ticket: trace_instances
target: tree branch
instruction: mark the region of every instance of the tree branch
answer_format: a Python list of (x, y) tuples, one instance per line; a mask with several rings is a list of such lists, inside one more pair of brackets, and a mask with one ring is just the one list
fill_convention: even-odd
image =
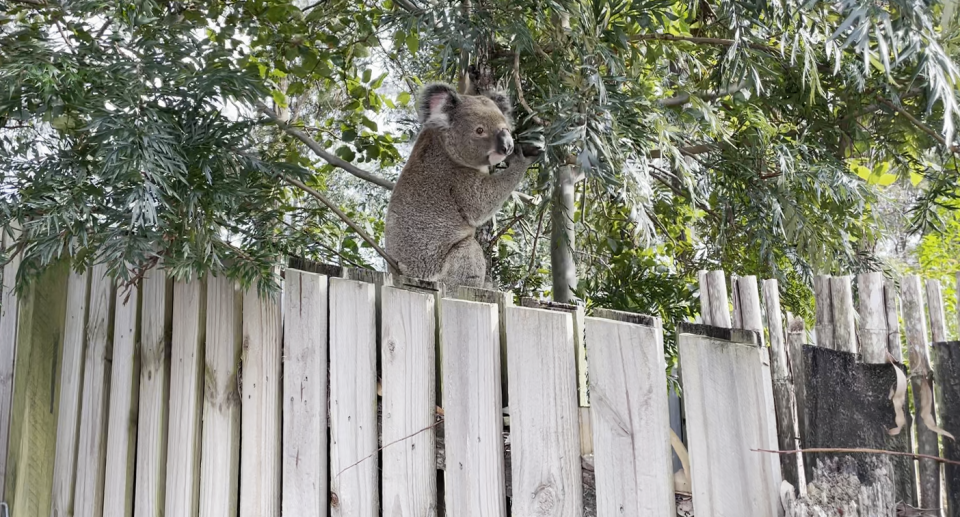
[(736, 85), (729, 86), (716, 92), (700, 92), (686, 93), (673, 97), (660, 100), (659, 104), (665, 107), (671, 107), (683, 105), (690, 101), (691, 96), (699, 98), (705, 101), (710, 101), (733, 94), (747, 87), (747, 82), (744, 81)]
[(411, 13), (418, 13), (423, 11), (414, 5), (411, 1), (407, 0), (395, 0), (395, 3)]
[(386, 253), (376, 242), (376, 241), (354, 222), (333, 203), (319, 192), (295, 178), (283, 174), (282, 178), (290, 184), (299, 188), (325, 205), (329, 208), (364, 240), (373, 247), (380, 256), (396, 271), (400, 271), (399, 266), (395, 260)]
[[(717, 148), (716, 146), (711, 144), (699, 144), (693, 146), (681, 147), (679, 150), (682, 155), (692, 156), (706, 153)], [(650, 158), (655, 159), (662, 158), (664, 153), (659, 149), (650, 150)]]
[(314, 139), (302, 131), (281, 120), (275, 112), (263, 103), (258, 101), (257, 106), (258, 110), (283, 131), (299, 140), (312, 150), (315, 154), (333, 166), (340, 168), (357, 177), (392, 191), (395, 186), (394, 183), (357, 167), (350, 163), (328, 152)]
[[(670, 34), (641, 34), (630, 37), (631, 41), (679, 41), (692, 43), (702, 45), (710, 45), (731, 47), (738, 44), (736, 40), (730, 39), (684, 36), (678, 36)], [(762, 44), (745, 42), (745, 45), (749, 48), (762, 51), (773, 54), (779, 53), (779, 50), (770, 46)]]
[(878, 101), (882, 104), (891, 108), (909, 120), (915, 126), (922, 131), (928, 134), (942, 145), (949, 151), (953, 153), (960, 153), (960, 148), (956, 145), (951, 145), (936, 131), (925, 124), (903, 108), (884, 98), (878, 96)]

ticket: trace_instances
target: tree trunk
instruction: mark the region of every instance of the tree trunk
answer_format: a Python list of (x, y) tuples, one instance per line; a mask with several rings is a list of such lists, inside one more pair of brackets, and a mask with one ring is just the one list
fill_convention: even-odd
[(573, 300), (573, 292), (577, 285), (576, 265), (573, 253), (575, 246), (575, 235), (574, 226), (575, 204), (574, 200), (575, 176), (573, 166), (565, 165), (555, 169), (554, 190), (552, 203), (551, 264), (552, 270), (553, 300), (557, 302), (568, 303)]

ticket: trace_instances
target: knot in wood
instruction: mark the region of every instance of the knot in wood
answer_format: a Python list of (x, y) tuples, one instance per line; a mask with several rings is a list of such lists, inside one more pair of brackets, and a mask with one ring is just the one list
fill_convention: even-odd
[(551, 486), (545, 485), (541, 485), (534, 494), (535, 506), (537, 513), (543, 515), (552, 514), (554, 509), (557, 505), (557, 495), (555, 489)]
[(395, 351), (396, 344), (394, 340), (390, 339), (387, 343), (387, 347), (389, 352), (391, 352), (391, 353)]

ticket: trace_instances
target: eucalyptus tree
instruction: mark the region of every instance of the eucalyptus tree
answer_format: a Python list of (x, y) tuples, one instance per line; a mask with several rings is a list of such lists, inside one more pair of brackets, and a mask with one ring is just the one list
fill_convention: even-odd
[(924, 229), (956, 194), (957, 47), (956, 10), (937, 3), (677, 1), (666, 0), (559, 2), (479, 0), (448, 2), (416, 0), (293, 2), (278, 0), (182, 3), (9, 0), (0, 7), (0, 175), (0, 226), (22, 228), (10, 253), (23, 255), (25, 279), (59, 257), (72, 256), (77, 267), (104, 260), (118, 277), (130, 280), (160, 260), (178, 276), (214, 270), (270, 288), (277, 263), (290, 253), (362, 266), (378, 265), (373, 251), (382, 231), (382, 209), (416, 124), (408, 106), (422, 81), (472, 79), (473, 88), (509, 88), (517, 102), (518, 131), (525, 137), (543, 133), (550, 152), (498, 218), (487, 239), (498, 281), (519, 294), (551, 293), (555, 297), (661, 314), (669, 320), (694, 314), (695, 272), (703, 266), (782, 278), (787, 307), (802, 313), (811, 271), (875, 269), (872, 250), (882, 231), (873, 208), (878, 185), (898, 181), (919, 186), (912, 223)]

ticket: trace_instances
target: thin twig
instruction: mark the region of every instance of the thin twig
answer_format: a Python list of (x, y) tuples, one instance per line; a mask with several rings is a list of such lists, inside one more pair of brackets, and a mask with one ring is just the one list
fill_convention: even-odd
[(314, 139), (302, 131), (281, 120), (276, 113), (262, 102), (258, 101), (256, 106), (260, 112), (267, 116), (270, 121), (276, 125), (282, 130), (301, 141), (317, 155), (330, 164), (340, 168), (359, 178), (360, 178), (392, 191), (395, 186), (394, 183), (357, 167), (350, 163), (328, 152)]
[(335, 477), (338, 478), (341, 474), (365, 461), (374, 457), (387, 447), (414, 437), (422, 433), (433, 429), (445, 421), (441, 416), (435, 423), (407, 436), (401, 437), (382, 446), (372, 453), (362, 458), (338, 472)]
[(287, 182), (299, 188), (325, 205), (329, 208), (364, 240), (374, 248), (379, 255), (396, 271), (401, 271), (396, 261), (389, 256), (386, 251), (381, 248), (372, 237), (371, 237), (334, 204), (319, 192), (295, 178), (283, 174), (282, 178)]
[(756, 449), (751, 449), (751, 451), (778, 454), (812, 453), (863, 453), (910, 457), (914, 459), (927, 459), (946, 464), (960, 465), (960, 461), (950, 460), (936, 456), (895, 451), (865, 448), (808, 448), (808, 449), (786, 450), (788, 451), (778, 450)]
[(534, 123), (539, 125), (543, 125), (542, 120), (536, 114), (524, 98), (521, 82), (520, 69), (520, 51), (519, 47), (514, 54), (513, 74), (516, 88), (518, 101), (531, 116)]
[(493, 245), (508, 231), (518, 222), (525, 216), (521, 213), (520, 215), (514, 217), (510, 222), (505, 225), (491, 238), (489, 242), (491, 246)]

